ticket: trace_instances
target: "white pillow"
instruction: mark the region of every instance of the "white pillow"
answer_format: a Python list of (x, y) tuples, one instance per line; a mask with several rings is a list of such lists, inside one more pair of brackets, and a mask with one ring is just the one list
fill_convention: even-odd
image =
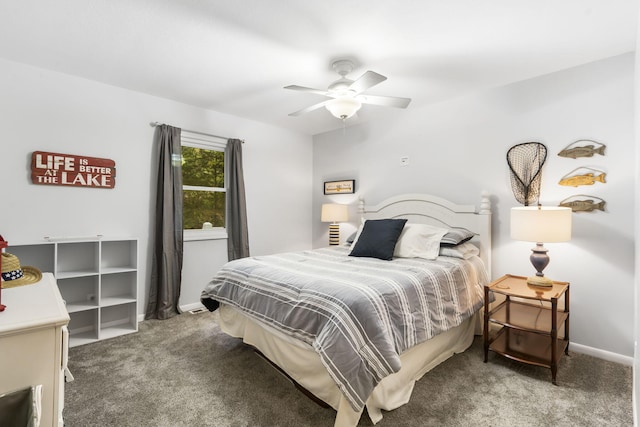
[(468, 259), (474, 256), (479, 255), (479, 248), (473, 244), (469, 242), (465, 242), (456, 246), (448, 247), (441, 247), (439, 251), (439, 256), (446, 256), (459, 258), (464, 259)]
[(394, 252), (394, 257), (411, 258), (422, 258), (430, 260), (436, 259), (439, 253), (441, 239), (447, 233), (448, 229), (424, 224), (411, 224), (407, 223), (404, 228), (396, 244)]
[(361, 223), (358, 229), (357, 230), (355, 237), (352, 242), (350, 246), (350, 249), (353, 250), (359, 237), (362, 232), (364, 225), (366, 221), (363, 217), (361, 220)]

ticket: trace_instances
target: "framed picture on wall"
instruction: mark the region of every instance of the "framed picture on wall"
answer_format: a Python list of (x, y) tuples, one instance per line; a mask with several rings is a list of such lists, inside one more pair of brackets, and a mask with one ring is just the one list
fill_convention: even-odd
[(342, 180), (340, 181), (328, 181), (324, 182), (324, 195), (335, 194), (353, 194), (355, 191), (355, 180)]

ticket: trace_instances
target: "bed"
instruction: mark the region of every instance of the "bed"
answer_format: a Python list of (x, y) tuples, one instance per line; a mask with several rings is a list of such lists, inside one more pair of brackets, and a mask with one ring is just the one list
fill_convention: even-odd
[(293, 380), (299, 388), (336, 410), (335, 426), (356, 426), (365, 407), (374, 425), (382, 419), (382, 410), (392, 410), (408, 402), (415, 382), (431, 369), (453, 355), (468, 349), (481, 324), (479, 317), (483, 303), (483, 287), (491, 276), (491, 215), (488, 195), (483, 192), (478, 209), (473, 205), (459, 205), (438, 197), (421, 194), (410, 194), (393, 197), (373, 206), (367, 206), (360, 198), (359, 209), (363, 219), (354, 243), (291, 253), (247, 258), (227, 263), (202, 291), (202, 303), (211, 310), (218, 310), (218, 322), (225, 333), (242, 339)]

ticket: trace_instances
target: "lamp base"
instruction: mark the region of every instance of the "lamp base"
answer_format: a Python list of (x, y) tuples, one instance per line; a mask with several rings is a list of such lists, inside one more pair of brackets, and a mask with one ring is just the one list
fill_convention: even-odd
[(538, 242), (534, 248), (532, 248), (532, 253), (530, 256), (530, 260), (537, 272), (535, 276), (528, 277), (527, 282), (529, 285), (541, 287), (552, 287), (553, 283), (550, 279), (544, 277), (543, 272), (544, 268), (548, 265), (549, 261), (548, 250), (543, 245), (543, 243)]
[(532, 276), (527, 278), (527, 284), (534, 286), (543, 287), (552, 287), (553, 285), (553, 281), (543, 276)]
[(340, 240), (339, 225), (340, 224), (335, 223), (329, 225), (329, 244), (330, 246), (339, 245)]

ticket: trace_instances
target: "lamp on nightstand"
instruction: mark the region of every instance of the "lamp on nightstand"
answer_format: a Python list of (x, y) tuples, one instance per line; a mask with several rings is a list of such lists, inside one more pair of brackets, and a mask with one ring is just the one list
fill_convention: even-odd
[(570, 241), (571, 237), (571, 228), (572, 212), (571, 208), (542, 206), (536, 206), (515, 207), (511, 209), (511, 238), (516, 240), (536, 242), (536, 246), (532, 249), (530, 260), (537, 272), (535, 276), (528, 277), (527, 283), (531, 285), (548, 287), (552, 286), (552, 281), (544, 276), (543, 271), (549, 262), (548, 250), (544, 247), (542, 242), (550, 243)]
[(321, 222), (332, 222), (329, 226), (329, 245), (338, 245), (340, 240), (339, 233), (339, 226), (338, 222), (343, 222), (348, 220), (348, 205), (338, 204), (323, 204), (321, 212)]

